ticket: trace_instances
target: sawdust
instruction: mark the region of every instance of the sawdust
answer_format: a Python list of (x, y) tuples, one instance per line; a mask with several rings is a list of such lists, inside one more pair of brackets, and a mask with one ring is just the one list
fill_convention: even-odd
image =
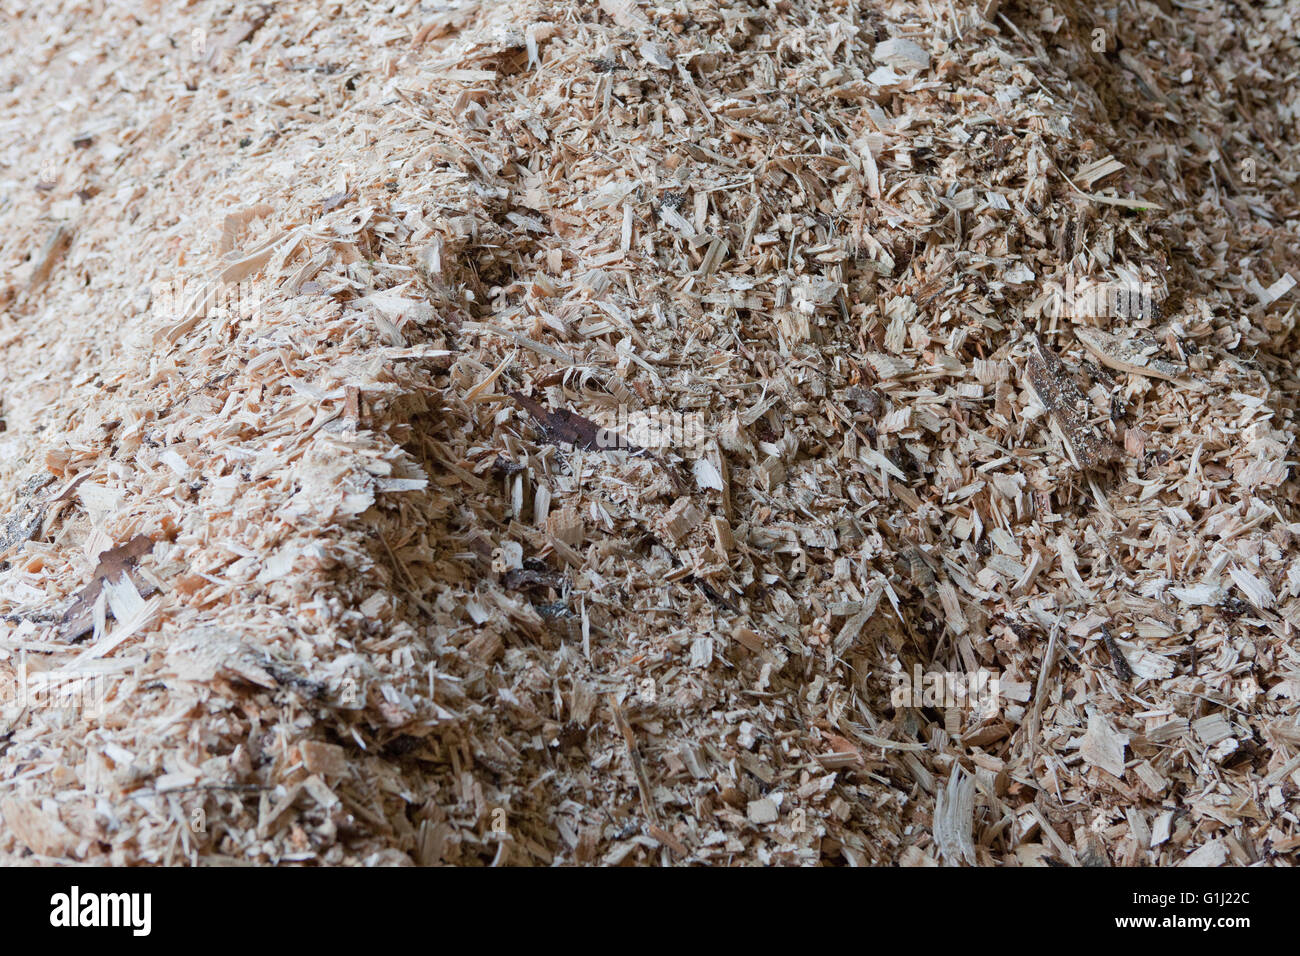
[[(187, 5), (33, 4), (0, 39), (0, 262), (0, 855), (6, 862), (400, 864), (1289, 863), (1300, 843), (1295, 474), (1296, 34), (1288, 4), (1122, 3), (1111, 20), (1076, 4), (824, 2), (309, 4), (239, 7), (202, 1)], [(1087, 282), (1143, 289), (1090, 313), (1072, 293)]]

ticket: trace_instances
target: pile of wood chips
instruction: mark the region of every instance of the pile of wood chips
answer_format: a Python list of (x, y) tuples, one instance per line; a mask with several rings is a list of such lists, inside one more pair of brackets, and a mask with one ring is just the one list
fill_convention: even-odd
[[(238, 4), (53, 0), (3, 14), (0, 70), (0, 862), (400, 864), (1290, 864), (1299, 846), (1300, 520), (1295, 479), (1300, 25), (1288, 0), (1125, 0), (1114, 6), (981, 0), (652, 0)], [(996, 690), (991, 708), (952, 692), (983, 674)]]

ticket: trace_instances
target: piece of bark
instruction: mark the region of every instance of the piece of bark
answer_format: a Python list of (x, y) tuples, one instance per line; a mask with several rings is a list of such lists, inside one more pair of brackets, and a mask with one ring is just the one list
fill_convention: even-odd
[(1122, 458), (1122, 451), (1094, 425), (1089, 423), (1089, 403), (1063, 363), (1052, 349), (1031, 335), (1031, 348), (1026, 365), (1028, 383), (1051, 416), (1075, 465), (1082, 470), (1089, 470)]
[(1102, 625), (1100, 629), (1104, 646), (1109, 654), (1116, 677), (1121, 681), (1126, 683), (1132, 680), (1133, 672), (1121, 649), (1107, 626)]
[[(110, 549), (102, 553), (90, 583), (80, 591), (62, 616), (59, 635), (62, 640), (76, 643), (93, 629), (94, 607), (106, 580), (112, 580), (130, 571), (137, 564), (140, 557), (152, 550), (153, 542), (149, 535), (139, 534), (124, 544)], [(143, 598), (155, 593), (156, 589), (150, 587), (140, 591)]]
[(72, 238), (72, 228), (61, 222), (49, 237), (36, 259), (28, 285), (30, 290), (34, 290), (47, 280), (54, 266), (62, 257), (70, 245)]
[(1186, 365), (1172, 361), (1160, 355), (1159, 343), (1143, 335), (1134, 333), (1122, 337), (1090, 327), (1077, 327), (1075, 331), (1076, 338), (1105, 365), (1116, 370), (1146, 377), (1153, 377), (1188, 385), (1202, 389), (1207, 387), (1189, 371)]
[(619, 450), (637, 454), (644, 454), (646, 450), (629, 442), (622, 436), (601, 426), (579, 414), (564, 409), (552, 410), (516, 391), (511, 391), (509, 396), (526, 410), (541, 429), (548, 441), (572, 445), (580, 449), (604, 451)]

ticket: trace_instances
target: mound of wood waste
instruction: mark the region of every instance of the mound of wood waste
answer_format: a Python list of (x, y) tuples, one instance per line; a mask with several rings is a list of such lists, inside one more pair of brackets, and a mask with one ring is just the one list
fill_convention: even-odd
[(3, 863), (371, 865), (1290, 865), (1300, 844), (1300, 574), (1296, 463), (1300, 19), (1287, 0), (1122, 0), (1118, 5), (984, 0), (671, 0), (230, 4), (56, 0), (7, 6), (0, 47), (0, 855)]

